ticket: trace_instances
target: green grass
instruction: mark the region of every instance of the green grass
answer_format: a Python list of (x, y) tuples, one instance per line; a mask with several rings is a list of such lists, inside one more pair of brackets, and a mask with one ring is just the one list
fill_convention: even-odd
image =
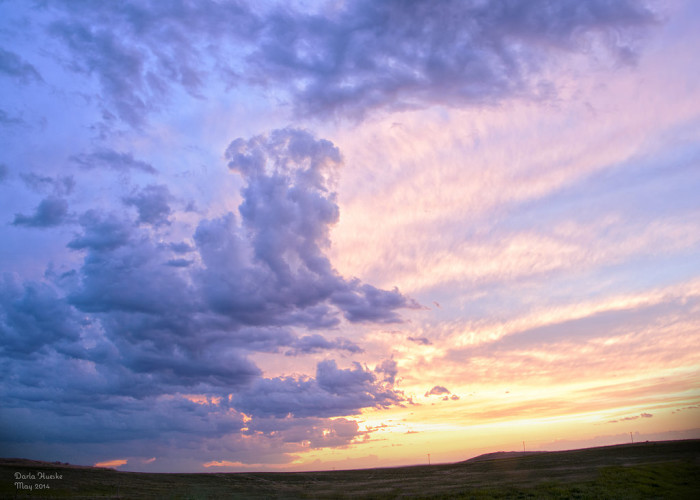
[[(170, 474), (131, 473), (105, 469), (70, 467), (62, 465), (0, 459), (0, 498), (113, 498), (144, 499), (157, 498), (190, 499), (248, 498), (252, 499), (319, 498), (369, 498), (382, 499), (405, 498), (440, 499), (454, 498), (467, 499), (644, 499), (648, 498), (689, 499), (700, 498), (700, 439), (657, 443), (646, 443), (560, 452), (552, 452), (441, 465), (346, 471), (331, 471), (302, 473)], [(14, 487), (14, 473), (37, 473), (62, 473), (62, 480), (42, 481), (51, 485), (51, 490), (19, 491)]]

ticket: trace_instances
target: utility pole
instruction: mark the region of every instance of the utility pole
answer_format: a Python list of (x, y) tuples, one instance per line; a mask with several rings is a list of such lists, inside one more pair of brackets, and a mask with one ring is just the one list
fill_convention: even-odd
[(428, 464), (431, 465), (430, 456), (431, 456), (430, 453), (427, 454), (428, 458)]
[(523, 450), (525, 453), (525, 441), (521, 442), (523, 443)]
[(631, 442), (634, 443), (632, 432), (630, 432)]

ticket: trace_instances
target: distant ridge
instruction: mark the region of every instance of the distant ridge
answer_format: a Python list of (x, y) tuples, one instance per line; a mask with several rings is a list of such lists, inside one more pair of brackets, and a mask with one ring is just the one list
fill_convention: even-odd
[(627, 443), (579, 448), (575, 448), (564, 450), (523, 451), (502, 451), (487, 453), (459, 462), (455, 462), (455, 464), (465, 464), (484, 461), (528, 457), (534, 455), (565, 455), (573, 453), (605, 453), (614, 450), (621, 450), (631, 448), (637, 448), (652, 447), (669, 444), (679, 443), (684, 443), (700, 445), (700, 439), (684, 439), (682, 440), (652, 441), (642, 441), (634, 443)]
[(536, 454), (547, 453), (547, 451), (527, 451), (523, 452), (513, 451), (509, 452), (501, 451), (496, 452), (487, 453), (456, 463), (468, 463), (481, 461), (488, 460), (494, 460), (506, 458), (517, 458)]
[[(685, 444), (700, 447), (700, 439), (683, 439), (681, 440), (653, 441), (642, 441), (635, 443), (629, 443), (562, 450), (526, 451), (501, 451), (482, 454), (462, 461), (438, 464), (433, 465), (459, 465), (494, 460), (530, 457), (534, 455), (561, 455), (581, 452), (598, 453), (616, 449), (634, 448), (664, 445)], [(129, 473), (114, 468), (89, 465), (78, 465), (57, 461), (52, 462), (20, 458), (0, 458), (0, 467), (28, 467), (85, 469), (106, 470), (124, 473)], [(395, 467), (389, 467), (396, 469), (400, 468), (423, 467), (422, 463)], [(383, 467), (357, 470), (368, 470), (383, 469)], [(183, 474), (208, 474), (204, 472), (199, 473), (180, 473)], [(234, 474), (246, 474), (251, 472), (231, 473)], [(153, 473), (157, 474), (169, 474), (167, 473)], [(310, 473), (315, 471), (307, 471)]]

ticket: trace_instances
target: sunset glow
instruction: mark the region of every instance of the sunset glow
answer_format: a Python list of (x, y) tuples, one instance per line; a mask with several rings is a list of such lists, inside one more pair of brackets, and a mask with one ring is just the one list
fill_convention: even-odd
[(99, 2), (10, 0), (0, 3), (0, 449), (5, 456), (155, 472), (289, 471), (366, 468), (456, 461), (493, 451), (570, 449), (635, 441), (700, 438), (700, 64), (698, 60), (700, 3), (691, 0), (431, 1), (141, 1)]

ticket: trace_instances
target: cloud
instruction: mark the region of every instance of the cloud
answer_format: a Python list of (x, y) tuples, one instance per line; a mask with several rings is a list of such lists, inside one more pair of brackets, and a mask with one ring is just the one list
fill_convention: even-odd
[(34, 66), (26, 62), (18, 55), (1, 47), (0, 48), (0, 75), (2, 75), (17, 79), (23, 84), (27, 84), (33, 82), (41, 82), (44, 80)]
[(285, 354), (289, 356), (294, 355), (316, 353), (325, 350), (343, 350), (352, 353), (360, 353), (364, 351), (356, 344), (348, 340), (339, 337), (331, 341), (318, 334), (311, 334), (302, 337), (295, 341), (293, 349), (288, 350)]
[(270, 379), (262, 378), (257, 380), (244, 392), (234, 395), (233, 403), (236, 408), (251, 416), (284, 418), (290, 415), (296, 417), (330, 417), (357, 414), (361, 408), (376, 407), (387, 407), (399, 403), (404, 400), (402, 393), (394, 390), (392, 384), (377, 380), (375, 374), (355, 362), (350, 369), (339, 369), (334, 359), (317, 363), (316, 377), (281, 377)]
[(589, 38), (600, 39), (617, 58), (625, 60), (633, 58), (630, 30), (652, 24), (655, 16), (643, 5), (632, 1), (594, 1), (583, 3), (573, 0), (551, 3), (543, 0), (525, 1), (467, 2), (456, 0), (440, 2), (362, 1), (350, 3), (334, 15), (304, 14), (288, 10), (275, 12), (267, 19), (258, 48), (248, 60), (257, 79), (288, 84), (297, 113), (326, 117), (337, 115), (361, 118), (369, 111), (379, 108), (398, 109), (422, 108), (437, 104), (456, 106), (494, 102), (505, 97), (543, 94), (551, 85), (540, 73), (545, 59), (561, 53), (586, 51)]
[(178, 243), (170, 243), (168, 246), (172, 251), (178, 254), (184, 254), (192, 252), (195, 249), (187, 243), (185, 242), (182, 242)]
[[(383, 291), (355, 280), (344, 280), (332, 267), (324, 252), (328, 245), (330, 225), (337, 219), (338, 208), (329, 182), (341, 157), (329, 141), (317, 140), (305, 131), (281, 130), (246, 141), (238, 140), (227, 151), (230, 164), (244, 172), (243, 202), (240, 208), (242, 222), (232, 213), (199, 223), (194, 235), (195, 249), (185, 243), (156, 244), (149, 233), (117, 215), (90, 210), (79, 217), (82, 232), (67, 244), (70, 248), (86, 252), (77, 284), (68, 295), (71, 303), (83, 311), (135, 315), (133, 319), (120, 317), (114, 324), (140, 332), (146, 339), (151, 334), (140, 330), (161, 323), (160, 331), (175, 320), (162, 318), (169, 311), (179, 311), (179, 327), (167, 326), (181, 333), (172, 341), (179, 345), (187, 336), (205, 335), (221, 338), (225, 331), (245, 332), (255, 344), (262, 341), (271, 349), (287, 346), (289, 355), (316, 352), (322, 349), (337, 349), (354, 353), (362, 351), (356, 344), (345, 339), (328, 340), (317, 334), (298, 337), (273, 328), (296, 325), (314, 329), (339, 324), (338, 313), (343, 313), (349, 321), (400, 321), (395, 309), (415, 306), (413, 301), (395, 291)], [(148, 186), (123, 200), (138, 207), (138, 223), (162, 224), (169, 213), (169, 192), (163, 186)], [(240, 347), (242, 336), (232, 335), (227, 340)], [(176, 255), (195, 253), (200, 259), (182, 259)], [(352, 294), (355, 302), (349, 303), (339, 298), (343, 294)], [(191, 271), (183, 275), (171, 273), (168, 267)], [(232, 154), (233, 147), (244, 149)], [(261, 330), (251, 335), (253, 327)]]
[(93, 467), (98, 467), (113, 468), (122, 466), (127, 464), (129, 460), (125, 459), (111, 459), (113, 460), (108, 460), (95, 463)]
[(80, 338), (81, 325), (78, 316), (53, 287), (44, 283), (28, 282), (22, 283), (15, 277), (6, 273), (0, 282), (0, 309), (3, 313), (0, 317), (0, 336), (2, 343), (0, 350), (5, 358), (27, 357), (39, 351), (51, 348), (66, 352), (70, 351), (69, 346)]
[(425, 393), (425, 397), (427, 397), (433, 395), (437, 395), (450, 394), (451, 391), (450, 391), (446, 388), (442, 386), (435, 386)]
[(412, 342), (423, 345), (432, 345), (431, 341), (425, 337), (414, 337), (408, 336), (407, 339)]
[(202, 221), (194, 236), (206, 268), (200, 276), (212, 309), (244, 324), (304, 325), (317, 328), (333, 326), (338, 323), (337, 310), (350, 322), (399, 322), (400, 318), (395, 311), (401, 308), (415, 308), (419, 305), (396, 290), (381, 290), (355, 279), (346, 280), (337, 273), (324, 252), (330, 245), (329, 232), (340, 216), (333, 184), (342, 160), (338, 149), (329, 141), (316, 139), (307, 131), (295, 129), (282, 129), (247, 140), (237, 139), (230, 144), (226, 151), (229, 168), (241, 174), (245, 185), (242, 190), (243, 201), (239, 208), (242, 220), (240, 228), (233, 213), (214, 221)]
[[(79, 445), (82, 450), (108, 443), (113, 457), (130, 443), (145, 439), (155, 447), (175, 441), (186, 447), (191, 440), (228, 439), (235, 450), (244, 434), (270, 451), (240, 453), (247, 461), (268, 453), (270, 460), (289, 460), (289, 453), (311, 447), (344, 446), (366, 435), (353, 420), (343, 419), (366, 408), (386, 408), (406, 400), (394, 386), (398, 372), (396, 360), (384, 360), (372, 370), (356, 362), (344, 369), (329, 359), (317, 363), (314, 377), (300, 375), (266, 378), (251, 358), (256, 352), (303, 356), (338, 350), (347, 356), (364, 352), (354, 340), (317, 331), (346, 322), (401, 322), (398, 310), (418, 306), (396, 289), (384, 290), (339, 275), (327, 257), (331, 227), (339, 218), (334, 183), (342, 159), (337, 147), (302, 130), (286, 129), (232, 143), (226, 153), (230, 168), (243, 178), (239, 211), (197, 221), (190, 239), (180, 234), (173, 241), (152, 227), (167, 225), (172, 196), (165, 186), (149, 185), (131, 192), (121, 202), (136, 209), (136, 213), (87, 209), (77, 216), (78, 229), (66, 245), (73, 255), (75, 268), (45, 275), (46, 282), (26, 282), (7, 276), (0, 291), (0, 332), (3, 369), (9, 383), (0, 391), (7, 404), (0, 413), (3, 448), (17, 449), (40, 433), (47, 443)], [(43, 224), (67, 218), (65, 209), (51, 220), (42, 204), (33, 217), (18, 215), (15, 224)], [(27, 175), (24, 182), (38, 190), (54, 190), (61, 180)], [(203, 395), (200, 404), (181, 395)], [(45, 373), (62, 373), (60, 378), (45, 378)]]
[(71, 160), (80, 166), (87, 169), (98, 168), (107, 168), (122, 172), (126, 172), (133, 169), (152, 174), (157, 172), (153, 166), (143, 161), (135, 159), (131, 153), (122, 153), (106, 148), (101, 148), (91, 153), (71, 156)]
[(186, 267), (190, 266), (193, 262), (194, 261), (178, 258), (180, 259), (172, 259), (168, 260), (165, 264), (172, 267)]
[(67, 221), (68, 211), (68, 204), (64, 199), (54, 196), (50, 196), (41, 201), (32, 215), (16, 214), (12, 224), (18, 226), (22, 226), (40, 228), (54, 227), (62, 224)]
[(128, 242), (131, 232), (128, 224), (118, 218), (114, 215), (106, 215), (96, 210), (89, 210), (80, 216), (79, 222), (83, 229), (83, 234), (78, 236), (68, 243), (68, 247), (76, 250), (89, 249), (96, 251), (104, 251), (111, 250), (124, 245)]
[(42, 176), (32, 172), (27, 174), (21, 173), (20, 177), (25, 184), (31, 189), (40, 193), (52, 192), (55, 196), (63, 196), (70, 195), (73, 191), (75, 187), (75, 180), (73, 176), (66, 176), (54, 178), (50, 176)]
[[(235, 411), (220, 407), (198, 404), (177, 396), (168, 398), (151, 396), (135, 398), (130, 395), (104, 394), (98, 389), (115, 389), (111, 387), (92, 387), (96, 392), (80, 398), (80, 387), (65, 385), (77, 381), (72, 370), (66, 372), (67, 377), (60, 383), (52, 384), (49, 390), (37, 391), (36, 397), (47, 397), (51, 405), (34, 403), (28, 398), (22, 402), (11, 393), (8, 402), (0, 412), (0, 441), (5, 449), (35, 441), (39, 435), (50, 448), (51, 443), (66, 443), (70, 445), (84, 447), (92, 445), (103, 454), (119, 453), (134, 447), (133, 442), (142, 440), (148, 444), (144, 452), (150, 447), (151, 454), (169, 440), (176, 440), (185, 448), (191, 448), (206, 440), (239, 433), (243, 425), (243, 417)], [(82, 391), (91, 390), (87, 383), (83, 383)], [(148, 378), (144, 378), (133, 383), (146, 383)]]
[(396, 381), (396, 377), (398, 373), (398, 368), (397, 363), (393, 358), (382, 361), (375, 369), (375, 373), (382, 375), (384, 381), (388, 383), (393, 385)]
[(345, 418), (327, 418), (306, 417), (293, 419), (256, 418), (248, 423), (247, 435), (263, 435), (274, 440), (281, 446), (288, 443), (297, 443), (310, 448), (337, 447), (343, 447), (360, 438), (368, 436), (368, 431), (360, 431), (357, 421)]
[(4, 110), (0, 108), (0, 124), (7, 126), (20, 125), (26, 122), (22, 118), (13, 116), (9, 114)]
[(48, 28), (49, 34), (67, 49), (67, 64), (70, 69), (88, 75), (95, 75), (107, 104), (124, 122), (137, 127), (142, 125), (147, 114), (159, 108), (176, 91), (181, 89), (197, 98), (208, 71), (222, 72), (229, 79), (237, 73), (227, 62), (236, 51), (227, 46), (226, 41), (238, 42), (248, 40), (256, 32), (257, 19), (248, 6), (239, 2), (204, 2), (169, 4), (157, 2), (125, 2), (96, 5), (65, 1), (54, 4), (64, 12)]
[(487, 104), (511, 97), (543, 98), (553, 93), (553, 85), (546, 76), (546, 63), (563, 54), (595, 52), (592, 47), (602, 47), (620, 62), (635, 61), (635, 33), (657, 21), (653, 13), (643, 4), (630, 0), (577, 2), (568, 0), (552, 3), (544, 0), (479, 2), (473, 1), (414, 2), (361, 0), (333, 9), (327, 8), (309, 12), (288, 5), (270, 7), (263, 12), (251, 2), (211, 2), (164, 4), (157, 2), (125, 2), (95, 5), (64, 1), (55, 3), (57, 17), (48, 25), (48, 32), (60, 45), (66, 69), (96, 78), (104, 105), (126, 123), (141, 128), (149, 114), (160, 109), (181, 92), (200, 99), (209, 81), (266, 88), (273, 86), (287, 95), (294, 113), (308, 116), (361, 118), (376, 109), (416, 109), (435, 105), (462, 106)]
[(123, 202), (127, 205), (136, 207), (139, 215), (138, 220), (139, 223), (151, 224), (155, 226), (169, 224), (168, 217), (171, 213), (169, 202), (174, 199), (166, 185), (149, 185), (139, 191), (134, 193), (130, 196), (123, 198)]

